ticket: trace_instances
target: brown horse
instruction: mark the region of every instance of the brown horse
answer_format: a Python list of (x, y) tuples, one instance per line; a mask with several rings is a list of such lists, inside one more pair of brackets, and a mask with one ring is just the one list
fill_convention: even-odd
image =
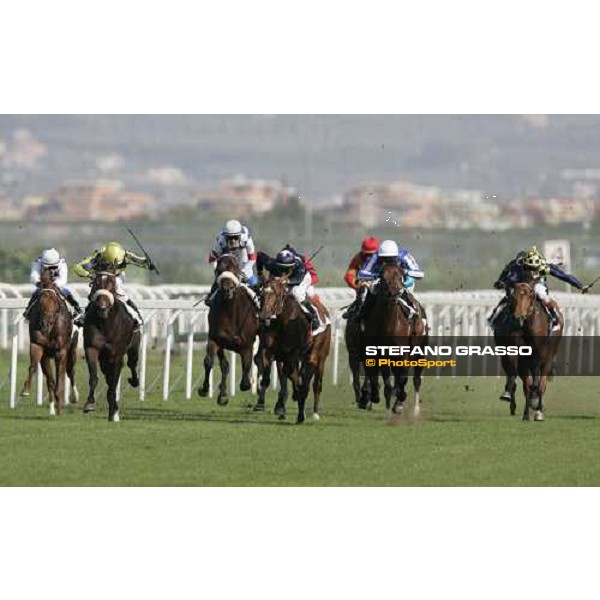
[[(397, 263), (384, 264), (378, 282), (373, 288), (369, 298), (368, 312), (364, 320), (364, 340), (380, 340), (383, 345), (399, 344), (410, 347), (427, 345), (427, 328), (423, 309), (411, 298), (412, 302), (419, 308), (418, 314), (410, 320), (405, 314), (406, 302), (403, 298), (404, 292), (403, 281), (404, 273)], [(379, 403), (379, 386), (378, 375), (381, 374), (384, 382), (384, 392), (386, 403), (386, 419), (390, 418), (391, 399), (394, 392), (396, 397), (391, 412), (402, 413), (407, 396), (406, 387), (408, 381), (409, 367), (384, 367), (369, 368), (367, 376), (369, 385), (365, 387), (366, 398), (370, 402)], [(423, 367), (414, 367), (413, 376), (413, 384), (415, 392), (414, 407), (414, 414), (418, 415), (420, 411), (420, 393)], [(392, 374), (395, 378), (392, 385)]]
[(107, 382), (108, 420), (116, 422), (120, 420), (117, 390), (125, 355), (132, 375), (128, 380), (132, 387), (139, 387), (137, 369), (141, 336), (139, 328), (123, 302), (117, 299), (115, 273), (110, 271), (103, 271), (92, 274), (90, 302), (86, 315), (84, 326), (84, 342), (85, 354), (89, 372), (89, 393), (83, 412), (91, 412), (95, 410), (95, 391), (98, 381), (98, 364)]
[[(310, 336), (310, 325), (298, 302), (289, 294), (286, 277), (270, 277), (263, 285), (260, 292), (261, 309), (259, 317), (260, 321), (259, 337), (260, 341), (259, 349), (255, 359), (258, 368), (259, 380), (258, 400), (253, 410), (262, 411), (265, 407), (265, 395), (270, 382), (272, 362), (276, 360), (280, 384), (280, 388), (274, 412), (281, 419), (285, 419), (288, 394), (288, 379), (292, 384), (292, 397), (298, 404), (297, 423), (302, 423), (306, 420), (305, 405), (312, 379), (314, 400), (313, 409), (313, 420), (319, 420), (319, 409), (325, 363), (329, 352), (331, 340), (331, 328), (328, 324), (323, 331), (315, 336)], [(327, 313), (323, 304), (317, 307), (322, 319), (326, 319)]]
[(495, 342), (500, 345), (530, 346), (533, 353), (529, 356), (502, 356), (502, 365), (507, 376), (506, 389), (510, 395), (510, 406), (511, 414), (515, 415), (516, 409), (515, 392), (517, 376), (521, 378), (525, 397), (523, 420), (530, 421), (530, 411), (534, 410), (534, 421), (544, 421), (543, 399), (548, 379), (551, 375), (555, 356), (561, 341), (564, 325), (562, 316), (559, 311), (559, 322), (553, 327), (550, 317), (535, 294), (533, 282), (516, 283), (511, 291), (508, 310), (509, 316), (495, 331)]
[(237, 353), (241, 356), (242, 364), (241, 391), (248, 391), (251, 387), (250, 377), (252, 366), (253, 348), (258, 329), (257, 307), (249, 294), (249, 290), (241, 285), (242, 274), (235, 256), (227, 254), (218, 259), (216, 269), (218, 292), (211, 303), (209, 314), (209, 332), (204, 364), (205, 372), (203, 384), (198, 390), (198, 394), (204, 397), (209, 394), (210, 374), (213, 367), (215, 354), (219, 357), (221, 378), (217, 403), (224, 406), (228, 403), (227, 378), (229, 371), (229, 364), (224, 351), (229, 350)]
[[(75, 401), (78, 395), (75, 385), (74, 371), (76, 360), (78, 336), (73, 334), (73, 321), (66, 302), (53, 282), (47, 270), (41, 273), (39, 298), (30, 313), (29, 329), (30, 341), (30, 363), (26, 380), (20, 396), (29, 396), (32, 377), (40, 363), (46, 380), (49, 397), (49, 406), (51, 415), (61, 412), (67, 375), (74, 392)], [(56, 378), (52, 371), (52, 360), (54, 359)]]
[(367, 408), (367, 401), (365, 398), (365, 388), (366, 378), (361, 387), (360, 373), (361, 365), (364, 361), (363, 352), (364, 347), (363, 340), (363, 334), (360, 320), (356, 314), (348, 318), (346, 325), (344, 334), (348, 355), (348, 362), (352, 378), (352, 385), (355, 397), (356, 405), (360, 408)]

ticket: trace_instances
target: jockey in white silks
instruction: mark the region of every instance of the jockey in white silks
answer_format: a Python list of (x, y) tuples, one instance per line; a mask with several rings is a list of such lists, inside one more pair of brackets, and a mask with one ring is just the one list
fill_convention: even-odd
[(82, 310), (67, 284), (68, 280), (68, 267), (65, 260), (55, 248), (47, 248), (31, 263), (30, 281), (36, 288), (23, 315), (27, 319), (32, 308), (39, 298), (41, 291), (39, 286), (42, 273), (48, 271), (53, 282), (67, 301), (73, 308), (76, 315), (80, 315)]
[[(258, 299), (253, 289), (258, 283), (258, 279), (253, 269), (256, 263), (256, 252), (254, 242), (248, 228), (236, 220), (229, 220), (222, 231), (217, 235), (215, 244), (209, 256), (209, 262), (215, 269), (218, 258), (228, 253), (236, 257), (242, 276), (241, 284), (258, 307)], [(212, 285), (210, 292), (204, 303), (209, 306), (217, 290), (217, 284), (216, 279)]]

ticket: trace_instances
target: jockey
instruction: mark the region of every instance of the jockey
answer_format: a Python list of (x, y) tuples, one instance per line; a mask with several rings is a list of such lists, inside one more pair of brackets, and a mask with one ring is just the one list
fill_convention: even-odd
[[(123, 286), (124, 272), (128, 264), (132, 264), (138, 267), (146, 268), (152, 271), (155, 270), (155, 266), (148, 257), (141, 257), (127, 250), (119, 242), (110, 242), (75, 265), (74, 272), (81, 277), (88, 277), (93, 273), (109, 268), (114, 271), (116, 278), (116, 295), (128, 308), (129, 313), (140, 326), (144, 322), (139, 310), (135, 303), (128, 297)], [(80, 324), (84, 321), (85, 316), (79, 318)]]
[(404, 272), (402, 298), (405, 303), (409, 313), (409, 319), (419, 314), (416, 308), (412, 303), (412, 296), (408, 292), (413, 292), (415, 287), (415, 280), (424, 278), (424, 274), (411, 252), (408, 248), (404, 247), (399, 248), (397, 244), (392, 240), (386, 240), (381, 243), (377, 253), (372, 255), (360, 271), (358, 275), (361, 280), (373, 280), (378, 279), (383, 265), (389, 262), (396, 262)]
[(298, 302), (310, 321), (312, 330), (317, 330), (320, 324), (316, 308), (310, 300), (315, 294), (313, 283), (313, 276), (305, 263), (305, 259), (291, 246), (287, 245), (284, 249), (280, 251), (274, 259), (262, 252), (258, 252), (257, 271), (262, 274), (263, 269), (276, 277), (287, 276), (287, 283), (292, 295)]
[(364, 301), (370, 282), (359, 277), (359, 273), (370, 257), (376, 253), (379, 247), (379, 242), (377, 238), (373, 237), (367, 237), (362, 242), (360, 251), (354, 255), (349, 264), (344, 277), (346, 284), (356, 292), (356, 298), (343, 314), (341, 318), (349, 318), (356, 314)]
[(566, 273), (556, 265), (552, 264), (548, 264), (546, 258), (533, 246), (522, 258), (522, 266), (524, 270), (534, 282), (534, 291), (537, 297), (548, 311), (554, 324), (558, 322), (558, 306), (555, 300), (549, 296), (546, 280), (546, 276), (550, 275), (571, 285), (585, 294), (589, 291), (589, 286), (584, 285), (574, 276)]
[(67, 285), (68, 269), (65, 259), (61, 257), (58, 251), (53, 248), (48, 248), (43, 251), (40, 256), (35, 259), (31, 265), (30, 281), (36, 288), (23, 315), (26, 320), (32, 308), (35, 303), (39, 298), (41, 291), (39, 286), (42, 272), (46, 270), (50, 272), (51, 278), (66, 300), (73, 308), (76, 315), (80, 315), (83, 311)]
[[(229, 220), (226, 224), (224, 229), (218, 234), (213, 248), (209, 256), (209, 263), (215, 267), (219, 257), (225, 254), (231, 254), (236, 257), (242, 274), (242, 283), (256, 303), (256, 296), (252, 289), (258, 285), (258, 279), (253, 270), (256, 260), (256, 254), (254, 242), (248, 228), (236, 220)], [(209, 307), (217, 288), (216, 279), (212, 285), (210, 292), (205, 300), (205, 304)]]
[(507, 304), (510, 291), (516, 283), (534, 281), (534, 291), (537, 297), (548, 311), (554, 323), (558, 322), (557, 306), (556, 301), (549, 296), (545, 276), (550, 275), (575, 287), (585, 294), (589, 291), (589, 286), (585, 286), (575, 277), (566, 273), (556, 265), (548, 264), (544, 256), (534, 246), (528, 251), (521, 251), (507, 264), (494, 284), (495, 289), (504, 289), (506, 293), (492, 313), (488, 320), (493, 329), (498, 318)]

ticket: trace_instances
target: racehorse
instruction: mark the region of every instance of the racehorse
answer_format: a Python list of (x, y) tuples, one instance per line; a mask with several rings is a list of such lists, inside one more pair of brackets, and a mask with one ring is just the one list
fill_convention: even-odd
[[(69, 379), (75, 403), (78, 397), (74, 374), (77, 355), (78, 332), (73, 333), (73, 320), (66, 303), (47, 271), (43, 271), (40, 278), (40, 296), (30, 314), (29, 328), (30, 342), (30, 363), (27, 376), (20, 396), (26, 397), (30, 395), (31, 380), (40, 363), (46, 380), (49, 397), (49, 409), (51, 415), (60, 414), (63, 401), (67, 375)], [(56, 379), (52, 371), (52, 359), (55, 364)]]
[(352, 385), (355, 396), (355, 401), (357, 406), (363, 408), (367, 408), (366, 391), (365, 385), (368, 380), (365, 376), (362, 388), (360, 380), (360, 367), (364, 360), (362, 354), (364, 348), (360, 321), (355, 314), (348, 318), (346, 325), (344, 334), (348, 355), (348, 361), (350, 370), (352, 377)]
[[(404, 311), (407, 302), (402, 298), (404, 290), (403, 284), (404, 272), (398, 264), (384, 264), (378, 281), (367, 299), (370, 305), (367, 315), (364, 319), (364, 340), (379, 339), (385, 344), (397, 344), (400, 340), (402, 346), (407, 346), (411, 349), (416, 346), (424, 347), (428, 343), (426, 320), (424, 310), (415, 300), (411, 298), (418, 311), (416, 315), (409, 320)], [(408, 381), (409, 367), (389, 367), (371, 367), (366, 374), (370, 384), (365, 387), (365, 398), (361, 399), (361, 404), (364, 400), (375, 403), (379, 402), (379, 385), (378, 376), (380, 372), (384, 382), (384, 392), (386, 404), (386, 420), (391, 416), (390, 409), (392, 395), (395, 391), (395, 401), (391, 411), (397, 414), (403, 412), (405, 402), (407, 398), (406, 386)], [(414, 414), (418, 415), (420, 411), (420, 393), (423, 367), (415, 366), (413, 371), (414, 401)], [(392, 385), (392, 374), (395, 378)]]
[(525, 403), (523, 421), (530, 421), (530, 411), (534, 410), (534, 421), (544, 421), (543, 399), (548, 379), (551, 375), (555, 356), (562, 339), (564, 324), (562, 315), (558, 312), (559, 322), (553, 327), (551, 318), (535, 295), (533, 282), (519, 282), (512, 288), (510, 295), (508, 309), (508, 318), (501, 323), (494, 333), (496, 345), (532, 346), (532, 355), (502, 356), (501, 362), (507, 377), (505, 392), (510, 395), (510, 411), (513, 416), (517, 410), (515, 396), (517, 375), (522, 380)]
[(87, 310), (84, 325), (84, 342), (85, 354), (89, 372), (89, 393), (83, 412), (91, 412), (95, 410), (95, 391), (98, 381), (98, 364), (107, 382), (108, 420), (116, 422), (120, 420), (117, 396), (117, 389), (125, 356), (127, 354), (127, 364), (131, 372), (131, 376), (128, 381), (132, 387), (139, 387), (139, 380), (137, 370), (141, 334), (138, 326), (123, 302), (117, 299), (116, 290), (116, 275), (112, 270), (97, 271), (92, 275), (91, 288), (89, 299), (90, 305)]
[(248, 391), (251, 387), (250, 375), (252, 366), (253, 348), (258, 329), (257, 309), (247, 290), (241, 284), (242, 275), (236, 257), (228, 253), (219, 257), (215, 268), (218, 291), (211, 304), (208, 317), (209, 323), (208, 341), (204, 361), (205, 374), (203, 384), (198, 390), (198, 394), (203, 397), (208, 396), (210, 372), (213, 368), (215, 353), (219, 359), (221, 378), (217, 403), (224, 406), (228, 403), (227, 378), (229, 371), (229, 364), (224, 351), (229, 350), (237, 353), (241, 356), (242, 364), (241, 391)]
[[(274, 412), (280, 419), (284, 419), (286, 414), (285, 406), (288, 396), (288, 379), (292, 384), (292, 397), (298, 404), (297, 424), (303, 423), (306, 419), (305, 406), (312, 379), (313, 387), (313, 420), (319, 420), (319, 409), (325, 363), (329, 352), (331, 340), (331, 326), (327, 324), (322, 332), (314, 336), (310, 336), (310, 325), (298, 302), (288, 293), (287, 277), (270, 277), (262, 287), (260, 293), (261, 309), (259, 315), (260, 324), (259, 333), (259, 348), (255, 361), (258, 368), (259, 380), (258, 400), (253, 410), (258, 411), (264, 410), (265, 394), (270, 382), (272, 362), (276, 360), (280, 384), (280, 388)], [(316, 307), (324, 321), (327, 315), (325, 307), (321, 304)]]

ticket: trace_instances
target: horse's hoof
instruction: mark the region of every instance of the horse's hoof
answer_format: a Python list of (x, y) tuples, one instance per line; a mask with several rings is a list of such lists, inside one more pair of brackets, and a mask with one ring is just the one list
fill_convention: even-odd
[(515, 416), (516, 412), (516, 408), (511, 407), (510, 410), (510, 412), (511, 416)]
[(392, 412), (395, 414), (399, 414), (403, 413), (404, 407), (403, 403), (395, 403), (392, 409)]
[(253, 408), (253, 411), (256, 412), (264, 412), (265, 408), (265, 407), (264, 403), (262, 403), (258, 402), (260, 403), (255, 404)]
[(131, 387), (135, 388), (139, 387), (139, 380), (140, 379), (131, 377), (132, 378), (128, 378), (128, 382), (131, 386)]
[(544, 421), (544, 415), (541, 410), (537, 410), (534, 415), (534, 421), (535, 421), (539, 422)]
[(250, 390), (251, 388), (251, 383), (249, 382), (243, 382), (243, 380), (240, 384), (240, 391), (244, 392)]
[(419, 404), (415, 404), (414, 408), (413, 409), (413, 416), (415, 417), (419, 417), (420, 415), (421, 410)]
[(209, 392), (209, 390), (208, 389), (198, 388), (197, 392), (199, 397), (207, 397)]
[(50, 416), (55, 416), (56, 414), (55, 405), (52, 401), (49, 406), (49, 412)]
[(217, 399), (217, 404), (221, 406), (224, 406), (228, 404), (229, 403), (229, 399), (228, 396), (220, 395), (219, 395)]
[(278, 420), (281, 421), (285, 420), (286, 418), (285, 414), (279, 414), (278, 416)]
[(312, 417), (313, 421), (317, 422), (320, 421), (320, 417), (318, 413), (313, 413)]
[(95, 403), (86, 402), (85, 406), (84, 404), (83, 412), (86, 413), (94, 412), (96, 410), (96, 406)]
[(305, 418), (306, 418), (304, 414), (299, 414), (297, 418), (296, 424), (301, 424), (305, 422)]
[(26, 398), (30, 396), (30, 392), (26, 391), (22, 391), (20, 395), (21, 398)]
[(511, 400), (511, 394), (508, 392), (504, 392), (499, 398), (499, 400), (507, 402), (510, 402)]

